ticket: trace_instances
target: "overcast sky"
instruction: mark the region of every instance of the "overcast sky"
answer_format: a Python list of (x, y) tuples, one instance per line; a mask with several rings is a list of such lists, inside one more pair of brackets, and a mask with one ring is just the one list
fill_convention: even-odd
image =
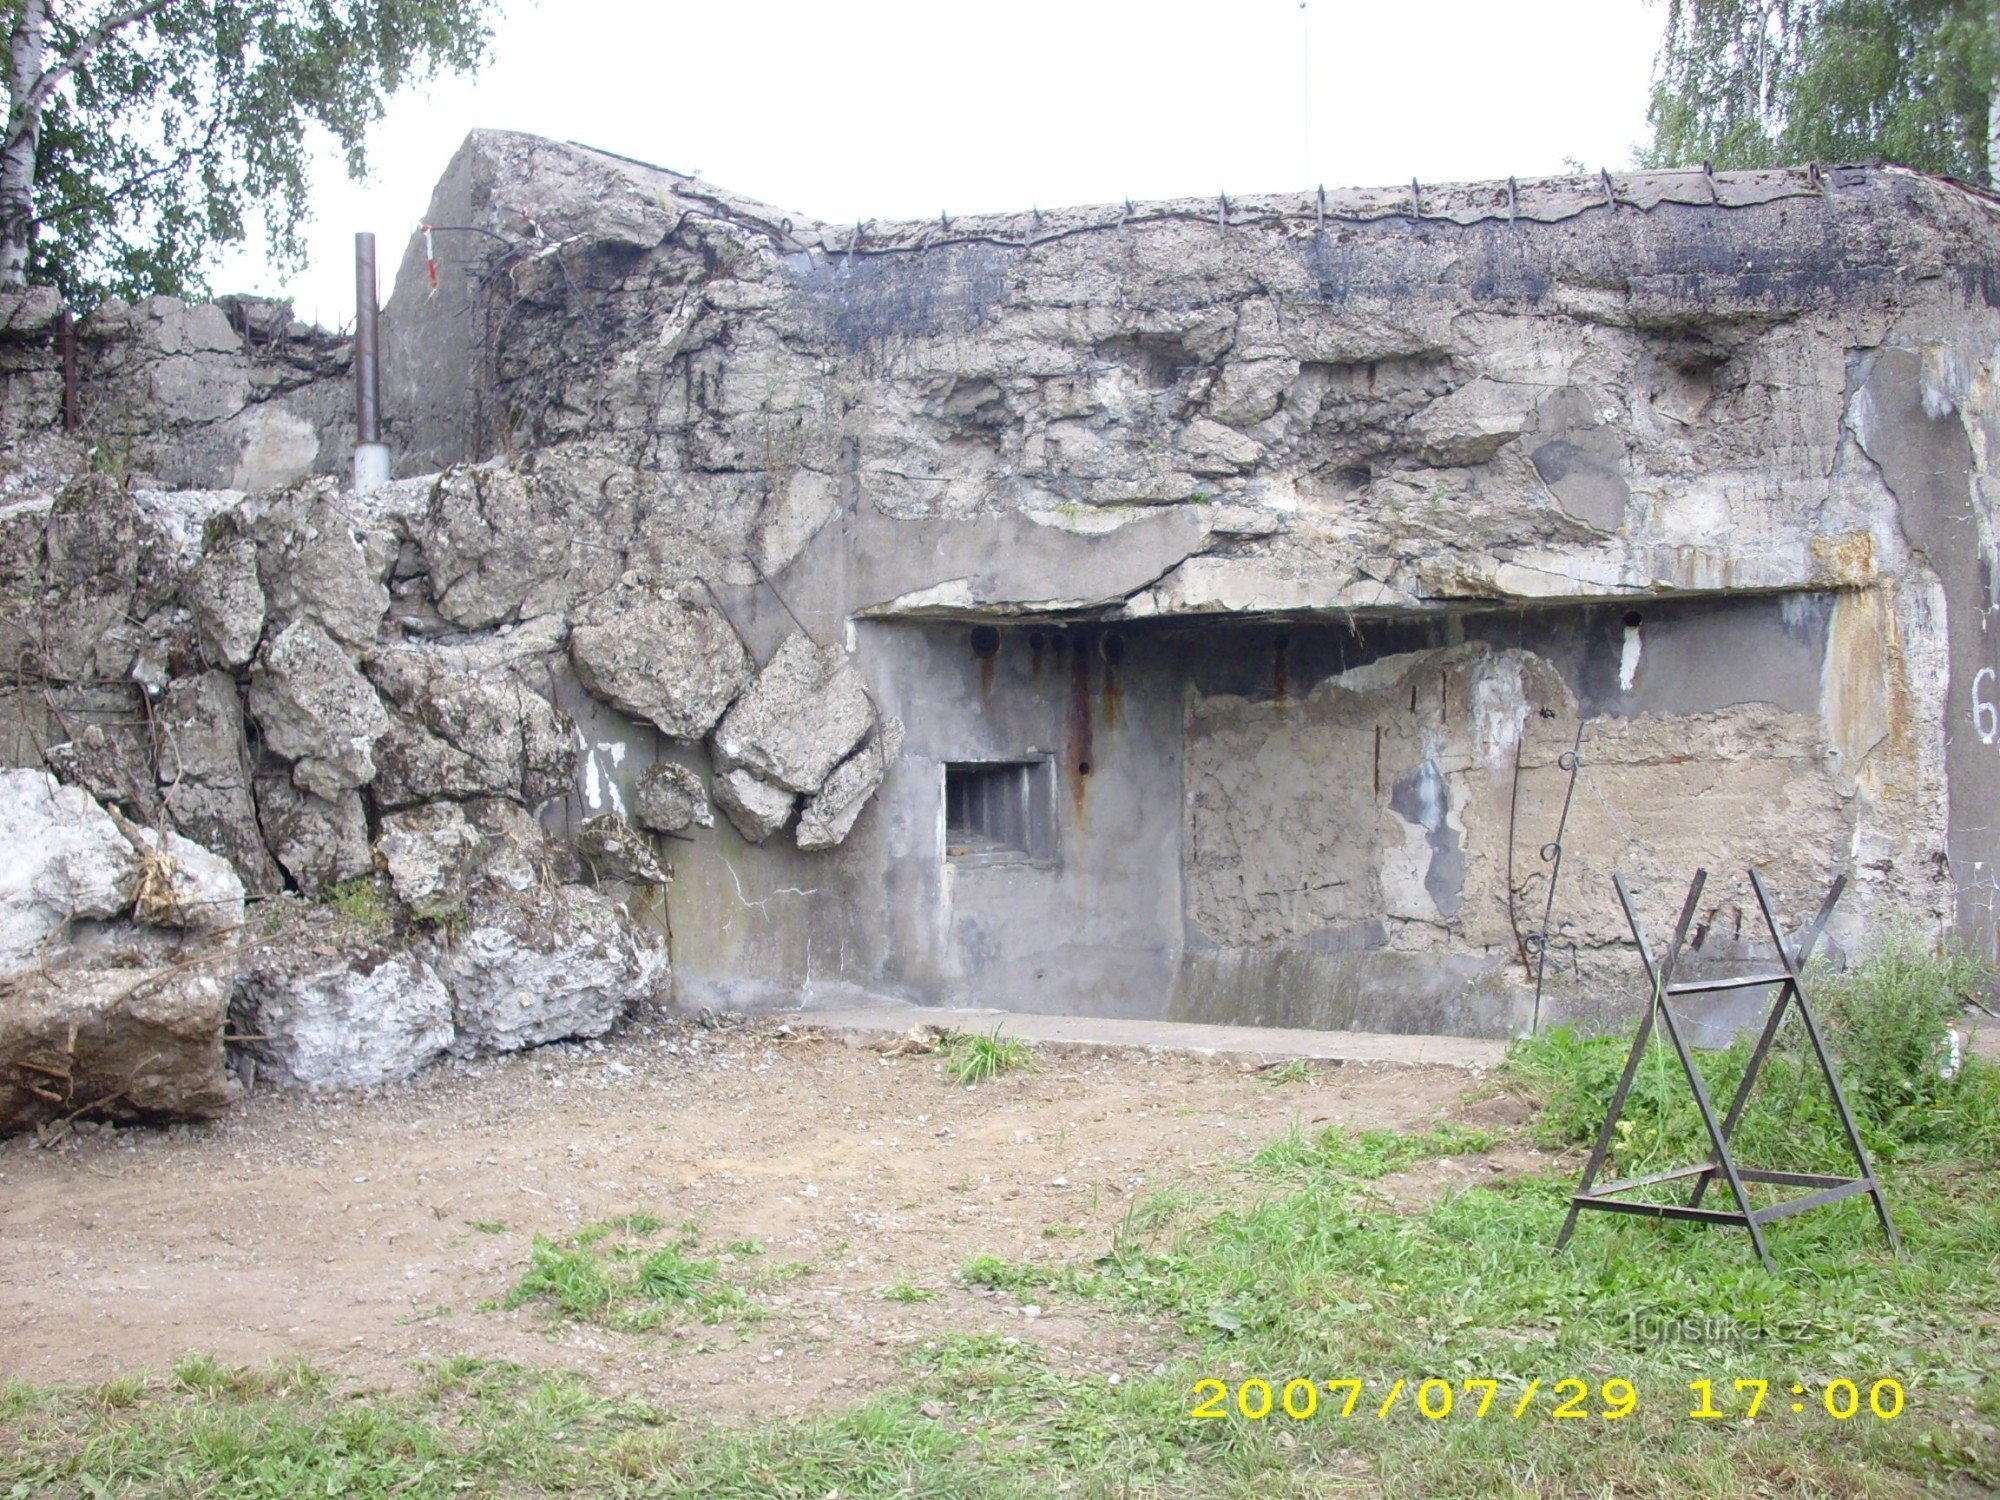
[(352, 232), (367, 227), (381, 235), (383, 266), (394, 268), (442, 170), (470, 127), (512, 128), (582, 142), (683, 171), (811, 217), (839, 223), (1158, 197), (1533, 175), (1563, 170), (1564, 160), (1620, 168), (1643, 138), (1648, 75), (1664, 9), (1645, 0), (1196, 0), (927, 0), (509, 0), (487, 69), (395, 100), (371, 139), (372, 178), (355, 185), (329, 153), (320, 160), (310, 267), (285, 278), (253, 251), (229, 257), (213, 286), (294, 296), (300, 315), (337, 326), (352, 314)]

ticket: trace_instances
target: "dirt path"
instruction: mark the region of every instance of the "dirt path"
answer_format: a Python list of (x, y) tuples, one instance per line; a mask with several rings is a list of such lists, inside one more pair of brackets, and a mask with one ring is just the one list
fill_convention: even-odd
[[(162, 1369), (192, 1350), (240, 1364), (301, 1356), (354, 1380), (396, 1386), (420, 1360), (461, 1353), (586, 1370), (601, 1387), (720, 1417), (761, 1418), (860, 1398), (890, 1381), (906, 1347), (934, 1332), (1001, 1331), (1041, 1342), (1059, 1367), (1116, 1371), (1151, 1367), (1172, 1344), (1172, 1332), (1069, 1307), (1030, 1317), (1017, 1299), (963, 1287), (956, 1272), (971, 1253), (1063, 1260), (1104, 1248), (1133, 1196), (1237, 1159), (1293, 1122), (1409, 1127), (1425, 1123), (1469, 1085), (1465, 1072), (1348, 1065), (1307, 1084), (1276, 1085), (1233, 1064), (1115, 1055), (1038, 1055), (1036, 1069), (968, 1089), (945, 1084), (935, 1057), (895, 1059), (765, 1023), (710, 1032), (683, 1025), (638, 1024), (615, 1040), (448, 1068), (371, 1096), (316, 1098), (265, 1092), (211, 1127), (95, 1133), (51, 1151), (19, 1138), (0, 1146), (0, 1373), (47, 1383)], [(561, 1237), (592, 1221), (635, 1210), (698, 1224), (702, 1256), (754, 1238), (766, 1252), (727, 1263), (769, 1316), (743, 1330), (695, 1322), (643, 1336), (551, 1321), (539, 1308), (485, 1309), (519, 1279), (534, 1231)], [(881, 1291), (901, 1281), (937, 1293), (933, 1301), (891, 1301)]]

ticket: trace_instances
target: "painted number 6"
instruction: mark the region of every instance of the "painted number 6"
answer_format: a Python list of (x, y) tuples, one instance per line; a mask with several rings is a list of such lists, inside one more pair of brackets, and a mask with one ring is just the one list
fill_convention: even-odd
[(2000, 711), (1991, 697), (1982, 697), (1982, 688), (1991, 684), (1996, 677), (1995, 668), (1985, 667), (1976, 674), (1972, 686), (1972, 710), (1975, 729), (1983, 745), (1994, 745), (2000, 738)]

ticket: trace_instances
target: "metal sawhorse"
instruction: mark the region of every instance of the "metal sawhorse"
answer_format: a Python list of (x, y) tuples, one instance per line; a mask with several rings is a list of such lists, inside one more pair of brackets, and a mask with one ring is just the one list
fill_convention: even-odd
[[(1749, 876), (1778, 957), (1777, 971), (1677, 984), (1672, 978), (1708, 876), (1706, 870), (1696, 871), (1664, 962), (1656, 961), (1622, 875), (1613, 879), (1651, 985), (1651, 996), (1596, 1143), (1555, 1244), (1558, 1252), (1568, 1244), (1582, 1210), (1590, 1209), (1745, 1228), (1767, 1271), (1776, 1269), (1765, 1243), (1763, 1225), (1861, 1193), (1869, 1194), (1892, 1253), (1901, 1251), (1883, 1194), (1801, 983), (1801, 974), (1845, 887), (1846, 876), (1837, 877), (1818, 913), (1793, 949), (1785, 944), (1769, 894), (1755, 869)], [(1860, 1174), (1852, 1177), (1739, 1167), (1729, 1142), (1788, 1010), (1796, 1006)], [(1687, 1077), (1713, 1149), (1711, 1161), (1598, 1185), (1596, 1181), (1657, 1018), (1661, 1023)], [(1776, 985), (1779, 991), (1727, 1112), (1719, 1121), (1701, 1075), (1668, 1002), (1673, 998)], [(1694, 1178), (1693, 1193), (1687, 1205), (1635, 1201), (1619, 1196), (1639, 1188)], [(1746, 1183), (1809, 1188), (1805, 1195), (1752, 1209)], [(1736, 1206), (1732, 1209), (1702, 1207), (1703, 1196), (1718, 1177), (1727, 1181)]]

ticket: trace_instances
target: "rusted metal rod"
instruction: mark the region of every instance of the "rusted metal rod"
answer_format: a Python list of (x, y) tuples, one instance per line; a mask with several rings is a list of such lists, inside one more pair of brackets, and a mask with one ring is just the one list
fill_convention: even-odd
[(356, 233), (356, 315), (354, 364), (356, 387), (357, 442), (363, 444), (380, 443), (378, 312), (378, 292), (375, 235), (364, 231)]
[(59, 323), (59, 342), (62, 378), (62, 424), (64, 433), (75, 432), (80, 424), (78, 396), (78, 358), (74, 314), (66, 308), (61, 315)]

